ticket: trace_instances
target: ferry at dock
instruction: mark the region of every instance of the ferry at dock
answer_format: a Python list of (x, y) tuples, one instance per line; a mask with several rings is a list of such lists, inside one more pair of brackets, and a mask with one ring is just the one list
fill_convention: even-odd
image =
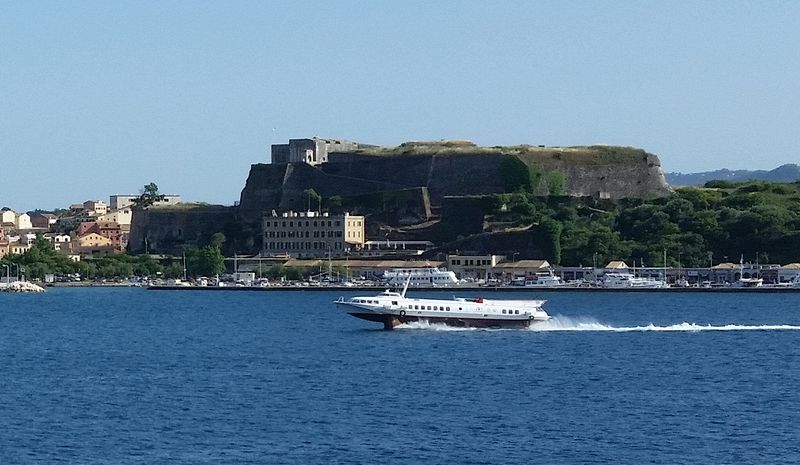
[(534, 323), (548, 320), (550, 317), (542, 307), (546, 300), (491, 300), (480, 297), (474, 298), (455, 297), (451, 300), (443, 299), (418, 299), (405, 297), (409, 283), (408, 279), (402, 292), (385, 291), (379, 295), (354, 297), (347, 299), (340, 297), (335, 304), (346, 309), (347, 313), (357, 318), (384, 324), (384, 329), (390, 330), (402, 324), (421, 321), (459, 327), (494, 328), (525, 328)]
[(434, 267), (426, 268), (398, 268), (386, 271), (382, 274), (386, 284), (397, 286), (403, 285), (410, 277), (410, 286), (423, 286), (427, 287), (432, 286), (451, 286), (457, 284), (458, 280), (454, 272)]

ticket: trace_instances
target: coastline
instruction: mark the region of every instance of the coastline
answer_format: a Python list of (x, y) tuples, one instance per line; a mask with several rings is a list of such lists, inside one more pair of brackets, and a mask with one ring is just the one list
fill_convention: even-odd
[[(795, 293), (800, 292), (800, 287), (764, 287), (742, 288), (727, 287), (711, 288), (589, 288), (562, 287), (542, 288), (521, 287), (517, 286), (499, 287), (459, 286), (461, 287), (417, 287), (409, 288), (410, 291), (432, 291), (453, 292), (457, 291), (476, 292), (587, 292), (605, 292), (668, 293)], [(283, 291), (363, 291), (382, 292), (393, 287), (381, 286), (271, 286), (266, 287), (244, 286), (217, 287), (211, 286), (147, 286), (146, 290), (169, 291), (232, 291), (243, 292), (262, 291), (266, 292)]]

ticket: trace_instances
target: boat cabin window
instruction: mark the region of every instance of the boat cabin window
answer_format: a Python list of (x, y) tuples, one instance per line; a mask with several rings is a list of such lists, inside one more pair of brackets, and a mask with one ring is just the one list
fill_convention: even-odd
[(431, 306), (429, 304), (427, 307), (427, 310), (431, 310)]
[(438, 306), (434, 306), (433, 309), (433, 310), (438, 311), (439, 307)]
[(519, 314), (519, 310), (515, 310), (514, 314), (515, 312), (515, 314)]
[(502, 311), (503, 314), (506, 314), (506, 310), (504, 308)]
[(446, 311), (450, 311), (450, 307), (448, 307), (450, 306), (446, 307)]
[(398, 305), (398, 302), (397, 301), (392, 301), (392, 305), (396, 305), (394, 306)]

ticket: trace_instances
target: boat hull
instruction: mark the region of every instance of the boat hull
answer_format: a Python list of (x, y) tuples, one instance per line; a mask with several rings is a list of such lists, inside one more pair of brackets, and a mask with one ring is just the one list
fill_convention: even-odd
[(403, 324), (418, 322), (423, 322), (433, 324), (442, 324), (453, 327), (466, 328), (519, 329), (524, 329), (541, 320), (523, 319), (501, 319), (479, 318), (449, 317), (440, 317), (386, 314), (382, 314), (367, 312), (348, 312), (349, 315), (368, 321), (383, 323), (384, 329), (389, 330)]

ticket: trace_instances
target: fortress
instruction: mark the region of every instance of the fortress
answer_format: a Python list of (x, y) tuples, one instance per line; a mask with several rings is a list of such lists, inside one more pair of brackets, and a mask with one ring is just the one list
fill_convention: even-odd
[(426, 191), (432, 205), (440, 205), (443, 197), (488, 194), (508, 192), (511, 180), (508, 171), (529, 170), (534, 192), (543, 195), (595, 196), (599, 198), (618, 199), (627, 197), (650, 198), (668, 196), (670, 189), (664, 178), (658, 157), (643, 150), (626, 147), (599, 146), (583, 147), (536, 147), (527, 145), (508, 147), (478, 147), (468, 141), (409, 142), (393, 148), (366, 146), (352, 142), (317, 139), (306, 139), (272, 147), (273, 159), (272, 164), (254, 164), (241, 194), (240, 207), (244, 212), (274, 209), (304, 209), (303, 192), (311, 188), (324, 198), (413, 190)]
[(238, 206), (185, 209), (181, 211), (159, 208), (137, 212), (131, 234), (131, 251), (143, 253), (146, 243), (150, 250), (171, 249), (182, 243), (201, 243), (215, 232), (226, 232), (226, 236), (241, 234), (237, 246), (254, 252), (258, 247), (262, 214), (273, 211), (304, 211), (317, 205), (310, 205), (310, 189), (319, 195), (329, 207), (333, 199), (355, 214), (379, 215), (382, 223), (393, 225), (423, 223), (434, 217), (447, 216), (447, 205), (464, 205), (457, 199), (522, 190), (539, 195), (563, 195), (615, 200), (625, 198), (655, 198), (669, 195), (671, 190), (665, 179), (657, 156), (636, 148), (611, 146), (566, 147), (520, 146), (479, 147), (468, 141), (407, 142), (397, 147), (380, 147), (337, 139), (291, 139), (288, 144), (276, 144), (271, 147), (271, 163), (252, 164)]

